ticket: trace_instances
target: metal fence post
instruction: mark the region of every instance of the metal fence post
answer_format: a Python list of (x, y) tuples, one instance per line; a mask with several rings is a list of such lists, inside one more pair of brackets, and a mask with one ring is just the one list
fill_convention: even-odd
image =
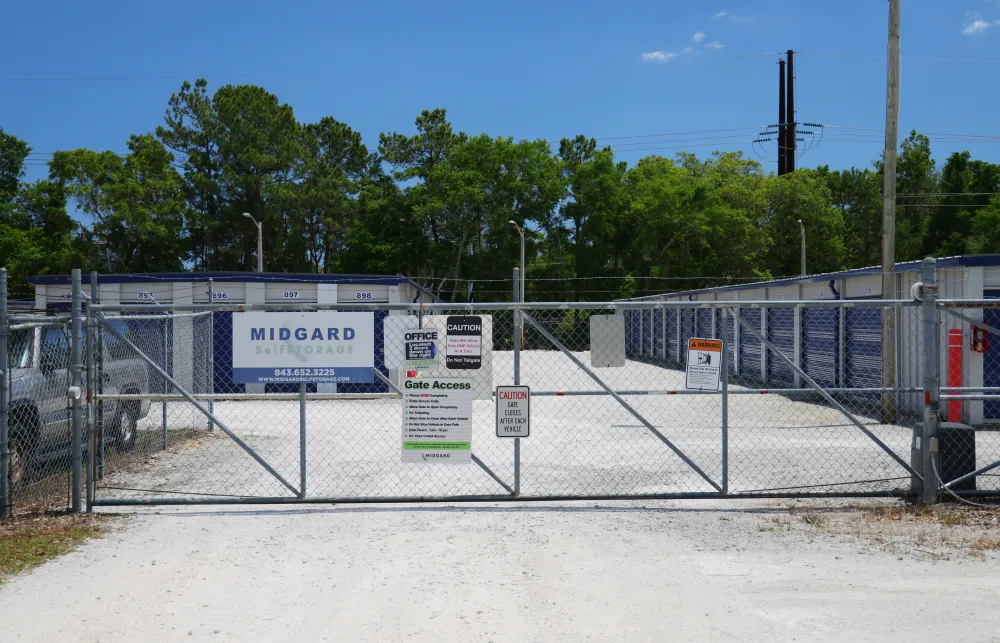
[[(513, 371), (514, 385), (520, 385), (520, 362), (521, 342), (523, 338), (522, 318), (520, 309), (515, 306), (514, 311), (514, 336), (513, 359)], [(520, 495), (520, 438), (514, 438), (514, 496)], [(519, 268), (513, 268), (513, 300), (516, 304), (520, 302), (519, 275)]]
[(95, 493), (95, 485), (97, 454), (97, 434), (96, 411), (94, 402), (95, 380), (97, 373), (95, 367), (95, 359), (96, 331), (93, 307), (99, 300), (97, 278), (97, 271), (92, 271), (90, 279), (90, 297), (87, 303), (86, 314), (87, 380), (87, 433), (88, 455), (86, 478), (86, 509), (89, 514), (92, 510)]
[(8, 341), (7, 310), (7, 272), (6, 268), (0, 268), (0, 519), (11, 517), (11, 497), (9, 469), (10, 459), (8, 425)]
[(307, 383), (300, 383), (299, 397), (300, 429), (299, 433), (300, 451), (300, 481), (299, 498), (303, 500), (306, 496), (306, 465), (307, 461), (306, 448), (306, 401)]
[[(162, 324), (163, 326), (163, 337), (162, 345), (163, 349), (162, 353), (163, 357), (164, 370), (170, 373), (168, 354), (168, 317), (164, 317)], [(162, 450), (166, 450), (168, 446), (167, 402), (165, 398), (162, 404), (162, 415), (161, 419), (162, 431)], [(168, 394), (170, 391), (166, 380), (164, 380), (163, 389), (164, 394)]]
[(721, 473), (722, 479), (721, 483), (723, 496), (728, 494), (728, 384), (730, 363), (729, 354), (729, 346), (727, 345), (728, 311), (724, 310), (721, 316), (722, 327), (720, 333), (723, 345), (721, 370), (722, 402), (721, 414), (722, 426), (722, 469)]
[(74, 513), (79, 513), (82, 508), (82, 462), (83, 440), (83, 369), (82, 342), (83, 338), (82, 325), (82, 274), (80, 269), (72, 269), (71, 351), (71, 385), (68, 394), (71, 399), (72, 447), (71, 508)]
[(939, 420), (939, 363), (940, 359), (939, 346), (939, 313), (937, 305), (936, 260), (932, 258), (927, 258), (921, 263), (923, 330), (924, 371), (924, 420), (920, 437), (920, 463), (922, 471), (921, 500), (929, 503), (934, 502), (937, 491), (937, 478), (932, 460), (931, 444), (936, 438)]
[[(208, 378), (207, 389), (210, 394), (214, 393), (214, 311), (209, 311), (208, 345), (207, 355), (208, 363)], [(214, 302), (214, 279), (210, 278), (208, 282), (208, 298), (210, 304)], [(214, 415), (214, 399), (209, 399), (209, 412)], [(208, 424), (208, 432), (214, 432), (214, 424), (210, 418)]]

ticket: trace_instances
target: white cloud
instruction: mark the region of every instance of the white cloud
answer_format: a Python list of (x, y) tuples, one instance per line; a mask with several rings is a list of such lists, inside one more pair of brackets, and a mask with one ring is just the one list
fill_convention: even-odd
[(718, 50), (723, 48), (726, 46), (717, 40), (712, 42), (705, 45), (706, 49), (707, 48)]
[(981, 19), (977, 19), (963, 29), (962, 33), (968, 35), (980, 33), (988, 29), (991, 25), (987, 22)]
[(670, 52), (658, 51), (642, 53), (642, 60), (648, 62), (663, 62), (665, 63), (679, 56), (680, 54)]
[(693, 51), (692, 47), (688, 46), (683, 49), (681, 53), (685, 54), (690, 53)]
[(752, 22), (752, 18), (745, 16), (731, 14), (724, 10), (713, 13), (713, 18), (717, 20), (727, 19), (729, 22), (736, 23), (747, 23)]
[(693, 37), (693, 42), (698, 43), (702, 42), (705, 38), (705, 33), (703, 32), (696, 32)]

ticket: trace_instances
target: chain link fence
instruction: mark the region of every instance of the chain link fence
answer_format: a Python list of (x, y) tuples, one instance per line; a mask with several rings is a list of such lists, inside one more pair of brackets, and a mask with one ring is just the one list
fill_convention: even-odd
[[(369, 314), (373, 320), (374, 374), (371, 383), (245, 384), (234, 373), (234, 318), (248, 309), (307, 312), (320, 306), (148, 305), (90, 305), (84, 350), (89, 397), (83, 443), (89, 502), (96, 505), (324, 501), (351, 502), (491, 499), (837, 496), (913, 496), (922, 490), (921, 478), (944, 495), (999, 492), (1000, 441), (994, 425), (1000, 340), (957, 367), (946, 343), (949, 329), (978, 337), (996, 332), (998, 301), (938, 302), (869, 301), (517, 304), (341, 305), (341, 312)], [(72, 440), (69, 316), (7, 316), (6, 406), (10, 504), (16, 509), (39, 497), (60, 505), (71, 498)], [(417, 374), (404, 367), (399, 340), (401, 329), (437, 330), (444, 353), (453, 319), (482, 324), (478, 367), (457, 369), (443, 359), (419, 371), (419, 378), (459, 378), (471, 393), (469, 465), (403, 461), (405, 384)], [(531, 437), (497, 438), (495, 387), (517, 383), (531, 388)], [(691, 391), (685, 381), (689, 342), (697, 337), (724, 341), (719, 390)], [(883, 322), (888, 314), (895, 318), (897, 352), (883, 359)], [(961, 386), (949, 370), (963, 368)], [(938, 407), (948, 423), (935, 424)]]

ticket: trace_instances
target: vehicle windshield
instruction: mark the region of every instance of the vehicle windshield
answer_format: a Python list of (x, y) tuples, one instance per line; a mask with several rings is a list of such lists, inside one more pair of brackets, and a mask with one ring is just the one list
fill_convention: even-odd
[(8, 339), (8, 354), (9, 364), (11, 368), (29, 368), (32, 366), (33, 344), (34, 332), (30, 329), (25, 330), (18, 330), (11, 333)]

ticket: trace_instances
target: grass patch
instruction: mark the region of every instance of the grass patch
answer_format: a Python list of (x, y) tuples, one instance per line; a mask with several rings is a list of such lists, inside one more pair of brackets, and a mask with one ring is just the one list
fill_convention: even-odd
[(981, 537), (972, 544), (972, 549), (979, 552), (1000, 550), (1000, 538)]
[(821, 528), (826, 525), (826, 517), (821, 514), (812, 512), (813, 513), (807, 513), (802, 516), (802, 521), (812, 527)]
[(62, 513), (44, 513), (27, 515), (0, 523), (0, 586), (15, 574), (30, 570), (58, 556), (71, 552), (88, 539), (101, 537), (104, 533), (108, 518), (90, 515), (73, 515)]

